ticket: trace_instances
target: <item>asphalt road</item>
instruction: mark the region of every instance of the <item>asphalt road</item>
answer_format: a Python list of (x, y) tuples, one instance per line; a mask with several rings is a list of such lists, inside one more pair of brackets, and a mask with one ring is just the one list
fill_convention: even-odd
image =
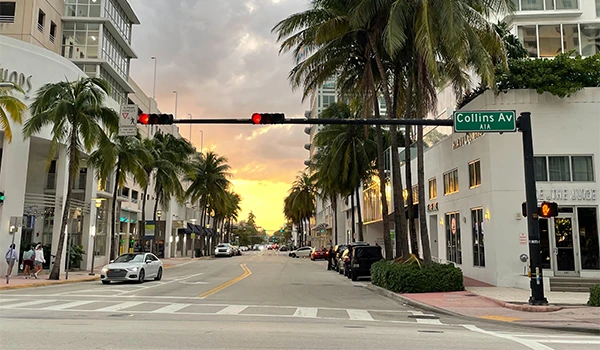
[(0, 349), (301, 349), (396, 349), (407, 347), (418, 349), (597, 349), (600, 345), (600, 339), (594, 336), (519, 327), (440, 315), (406, 306), (364, 288), (366, 281), (354, 282), (332, 271), (326, 271), (326, 262), (290, 258), (285, 254), (266, 251), (249, 253), (239, 257), (194, 261), (166, 270), (161, 282), (103, 284), (97, 281), (6, 291), (0, 293)]

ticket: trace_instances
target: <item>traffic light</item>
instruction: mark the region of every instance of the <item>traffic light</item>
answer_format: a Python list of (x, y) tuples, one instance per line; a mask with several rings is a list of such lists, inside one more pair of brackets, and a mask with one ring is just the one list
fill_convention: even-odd
[(285, 120), (285, 115), (282, 113), (255, 113), (253, 114), (252, 115), (252, 123), (256, 125), (261, 124), (283, 124)]
[(146, 125), (169, 125), (173, 124), (174, 118), (172, 114), (149, 114), (143, 113), (138, 116), (138, 123)]
[(4, 192), (0, 192), (0, 204), (4, 204), (3, 203), (5, 199), (5, 197)]
[[(558, 204), (555, 202), (549, 202), (545, 201), (541, 203), (541, 205), (537, 208), (538, 214), (538, 216), (544, 218), (556, 217), (558, 214)], [(525, 218), (527, 215), (527, 211), (526, 202), (522, 202), (522, 214)]]
[(133, 238), (130, 239), (130, 243), (132, 246), (135, 242), (135, 239)]

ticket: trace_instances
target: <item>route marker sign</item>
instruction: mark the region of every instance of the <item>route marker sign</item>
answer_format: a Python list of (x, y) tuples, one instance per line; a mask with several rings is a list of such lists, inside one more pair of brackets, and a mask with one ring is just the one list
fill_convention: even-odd
[(119, 136), (135, 136), (137, 133), (137, 128), (138, 106), (136, 105), (121, 105), (120, 109), (119, 120)]
[(479, 132), (517, 132), (516, 111), (456, 111), (453, 113), (454, 125), (454, 132), (460, 133)]

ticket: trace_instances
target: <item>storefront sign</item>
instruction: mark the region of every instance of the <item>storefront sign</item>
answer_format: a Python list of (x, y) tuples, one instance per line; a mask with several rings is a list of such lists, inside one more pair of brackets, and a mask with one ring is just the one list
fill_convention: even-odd
[(541, 189), (537, 191), (537, 200), (574, 200), (591, 201), (596, 200), (596, 190), (589, 188), (583, 188), (581, 189), (574, 189), (570, 190), (564, 189)]
[(438, 202), (434, 202), (427, 205), (427, 211), (430, 212), (434, 212), (439, 210), (438, 206)]
[(484, 134), (485, 133), (476, 132), (474, 133), (468, 133), (464, 135), (453, 141), (453, 145), (452, 146), (453, 150), (457, 149), (461, 147), (469, 144), (475, 140), (483, 136)]
[(33, 87), (31, 80), (33, 75), (27, 75), (21, 72), (9, 70), (0, 66), (0, 81), (6, 82), (10, 82), (20, 86), (27, 94), (30, 93)]
[(520, 245), (527, 245), (527, 235), (525, 233), (521, 233), (519, 237), (519, 241)]

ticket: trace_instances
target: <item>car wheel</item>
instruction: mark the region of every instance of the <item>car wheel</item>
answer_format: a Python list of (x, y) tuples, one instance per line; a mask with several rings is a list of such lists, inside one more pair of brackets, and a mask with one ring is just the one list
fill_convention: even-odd
[(107, 285), (105, 284), (110, 284), (110, 281), (107, 280), (103, 280), (101, 281), (103, 285), (104, 284)]
[(142, 269), (141, 268), (138, 278), (138, 283), (143, 283), (145, 279), (145, 271)]
[(157, 276), (153, 279), (156, 281), (160, 281), (162, 279), (163, 269), (161, 266), (158, 271)]
[(354, 271), (352, 271), (351, 276), (352, 281), (356, 281), (358, 280), (358, 276), (356, 272)]
[(293, 258), (296, 258), (296, 254), (291, 254), (292, 259)]

